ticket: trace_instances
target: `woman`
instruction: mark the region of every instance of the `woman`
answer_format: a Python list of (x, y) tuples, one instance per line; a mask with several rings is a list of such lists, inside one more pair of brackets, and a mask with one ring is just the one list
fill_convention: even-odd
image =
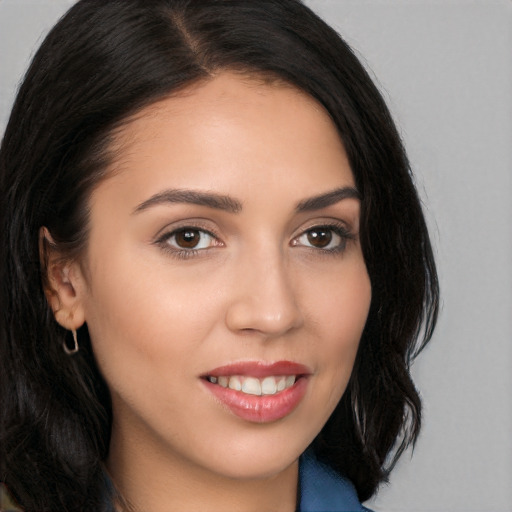
[(428, 235), (403, 148), (385, 104), (360, 63), (336, 33), (297, 0), (81, 0), (52, 30), (33, 60), (12, 111), (0, 153), (2, 204), (2, 384), (1, 477), (24, 510), (237, 510), (320, 511), (365, 510), (359, 503), (373, 495), (405, 448), (416, 440), (420, 426), (420, 400), (408, 373), (410, 360), (430, 338), (437, 314), (437, 279)]

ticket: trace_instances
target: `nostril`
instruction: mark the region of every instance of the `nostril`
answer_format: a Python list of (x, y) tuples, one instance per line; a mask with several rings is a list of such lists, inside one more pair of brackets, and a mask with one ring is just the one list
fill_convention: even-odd
[(276, 260), (274, 264), (270, 264), (268, 257), (253, 258), (239, 269), (241, 270), (234, 280), (235, 285), (231, 288), (232, 294), (226, 313), (226, 324), (230, 330), (249, 335), (257, 332), (270, 336), (281, 335), (302, 325), (303, 321), (302, 314), (297, 302), (296, 291), (285, 266)]
[(298, 308), (292, 307), (288, 312), (269, 312), (267, 307), (254, 305), (249, 302), (245, 303), (238, 302), (231, 305), (226, 314), (226, 324), (230, 330), (235, 331), (240, 334), (250, 335), (255, 334), (263, 334), (269, 336), (283, 335), (289, 331), (300, 327), (303, 323), (302, 316)]

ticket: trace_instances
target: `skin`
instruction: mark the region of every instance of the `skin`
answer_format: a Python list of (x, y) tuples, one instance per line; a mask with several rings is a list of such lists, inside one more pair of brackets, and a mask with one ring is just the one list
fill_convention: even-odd
[[(107, 465), (114, 482), (136, 510), (246, 511), (295, 511), (299, 457), (325, 424), (347, 386), (370, 305), (371, 287), (358, 239), (360, 200), (351, 196), (322, 207), (298, 212), (296, 206), (309, 198), (356, 185), (343, 146), (332, 120), (314, 100), (288, 85), (267, 83), (229, 73), (224, 73), (143, 110), (118, 134), (116, 157), (108, 178), (91, 195), (90, 238), (86, 252), (79, 261), (55, 264), (50, 276), (55, 293), (51, 299), (58, 322), (70, 329), (87, 322), (98, 364), (111, 390), (114, 418), (110, 453)], [(270, 362), (289, 360), (310, 368), (306, 394), (294, 411), (278, 421), (259, 423), (241, 419), (223, 406), (208, 390), (200, 377), (215, 367), (246, 360)], [(240, 204), (237, 212), (182, 202), (143, 202), (169, 189), (207, 192), (226, 195)], [(200, 249), (181, 248), (177, 228), (195, 227)], [(331, 240), (327, 245), (315, 241), (314, 235), (332, 224), (326, 231)], [(340, 226), (348, 235), (335, 232)]]

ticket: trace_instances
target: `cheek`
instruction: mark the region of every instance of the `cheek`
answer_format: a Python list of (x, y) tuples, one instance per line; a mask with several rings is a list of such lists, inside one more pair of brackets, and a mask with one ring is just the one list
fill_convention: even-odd
[(315, 306), (316, 320), (313, 324), (317, 330), (316, 340), (318, 353), (322, 355), (319, 362), (319, 375), (323, 376), (322, 383), (328, 396), (331, 408), (335, 407), (345, 390), (353, 368), (361, 337), (368, 315), (371, 299), (371, 284), (365, 267), (361, 258), (361, 263), (352, 266), (350, 271), (340, 273), (338, 279), (325, 281), (322, 294), (318, 288)]
[(188, 397), (197, 393), (197, 376), (204, 371), (205, 348), (204, 343), (219, 317), (218, 302), (214, 298), (215, 291), (204, 287), (199, 295), (195, 287), (181, 281), (173, 274), (174, 284), (170, 284), (164, 274), (147, 269), (144, 280), (129, 279), (113, 272), (96, 291), (88, 322), (93, 347), (99, 368), (111, 391), (115, 416), (126, 427), (127, 423), (143, 433), (149, 428), (169, 438), (175, 438), (191, 428), (177, 411), (186, 411), (190, 401)]
[[(103, 261), (101, 272), (96, 273), (96, 279), (86, 309), (86, 318), (97, 360), (107, 380), (132, 381), (135, 367), (141, 379), (152, 376), (165, 361), (167, 372), (179, 372), (184, 359), (190, 358), (210, 327), (207, 320), (216, 314), (211, 310), (216, 303), (205, 286), (199, 295), (194, 286), (179, 282), (175, 274), (167, 277), (160, 267), (158, 271), (154, 265), (144, 264), (139, 260), (135, 264)], [(200, 322), (197, 311), (202, 311)]]

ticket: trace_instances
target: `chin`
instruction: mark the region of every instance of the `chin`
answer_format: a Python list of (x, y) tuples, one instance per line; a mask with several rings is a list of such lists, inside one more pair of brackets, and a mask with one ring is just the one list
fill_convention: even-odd
[(308, 442), (291, 445), (289, 441), (281, 439), (268, 442), (255, 435), (252, 440), (246, 443), (242, 440), (235, 446), (228, 446), (220, 453), (213, 453), (207, 463), (213, 471), (228, 478), (242, 480), (249, 480), (270, 479), (284, 471), (295, 464), (302, 453), (309, 446)]

